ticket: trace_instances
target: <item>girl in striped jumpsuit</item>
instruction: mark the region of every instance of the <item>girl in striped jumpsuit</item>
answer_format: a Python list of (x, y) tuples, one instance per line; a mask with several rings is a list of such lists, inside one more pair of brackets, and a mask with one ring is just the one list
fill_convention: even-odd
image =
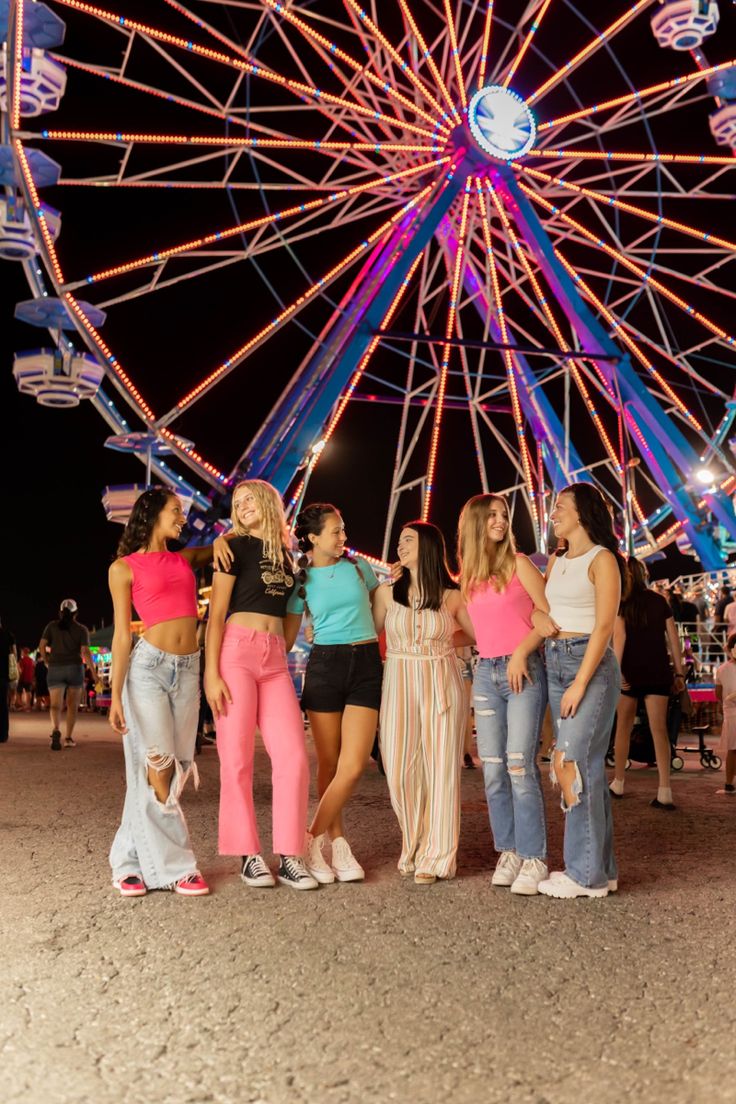
[(465, 718), (464, 694), (454, 646), (472, 640), (472, 629), (460, 595), (447, 567), (444, 539), (436, 526), (418, 521), (403, 527), (397, 546), (402, 574), (393, 586), (380, 586), (374, 605), (376, 628), (386, 632), (386, 656), (380, 719), (381, 752), (391, 799), (402, 833), (402, 851), (398, 866), (402, 875), (414, 875), (415, 883), (427, 885), (455, 875), (460, 822), (460, 770)]

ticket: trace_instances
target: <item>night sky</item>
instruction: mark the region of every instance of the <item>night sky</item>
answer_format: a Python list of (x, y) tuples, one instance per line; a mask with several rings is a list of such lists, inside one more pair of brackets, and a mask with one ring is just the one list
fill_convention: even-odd
[[(5, 514), (0, 618), (22, 644), (34, 645), (63, 598), (74, 597), (79, 603), (79, 620), (93, 627), (112, 617), (105, 576), (122, 529), (107, 522), (100, 499), (106, 484), (143, 482), (144, 468), (132, 459), (102, 447), (110, 431), (88, 403), (64, 412), (46, 409), (18, 393), (10, 370), (13, 352), (51, 344), (48, 334), (12, 321), (14, 304), (31, 296), (20, 265), (3, 261), (0, 321), (5, 368), (0, 381), (1, 438)], [(304, 274), (293, 259), (266, 253), (259, 272), (236, 265), (202, 281), (191, 280), (163, 293), (116, 307), (102, 332), (159, 414), (187, 389), (275, 312), (269, 280), (286, 303), (304, 290)], [(65, 271), (79, 275), (148, 250), (155, 244), (206, 231), (263, 210), (255, 192), (168, 192), (161, 207), (161, 195), (129, 188), (111, 200), (89, 189), (58, 188), (45, 190), (42, 198), (63, 212), (59, 251)], [(318, 310), (308, 311), (178, 425), (210, 459), (227, 469), (241, 452), (322, 325)], [(312, 482), (309, 498), (331, 498), (344, 507), (350, 543), (375, 553), (380, 552), (383, 504), (378, 489), (390, 476), (399, 408), (356, 404)], [(182, 125), (174, 110), (135, 93), (121, 92), (86, 74), (70, 73), (68, 90), (59, 112), (31, 126), (152, 130)], [(434, 515), (452, 545), (457, 510), (462, 498), (479, 490), (466, 432), (447, 414), (443, 455), (452, 458), (452, 492), (438, 492)], [(115, 31), (59, 6), (56, 10), (67, 23), (67, 40), (60, 52), (101, 61), (115, 48)], [(116, 168), (120, 149), (49, 143), (42, 148), (62, 164), (65, 176)], [(626, 50), (646, 50), (648, 81), (692, 70), (690, 57), (657, 50), (644, 18), (638, 22), (643, 31), (626, 39)], [(166, 5), (130, 1), (117, 6), (126, 14), (180, 30)], [(346, 251), (328, 237), (306, 257), (312, 279)], [(671, 550), (666, 559), (650, 566), (655, 577), (696, 570), (696, 561)], [(693, 119), (699, 131), (696, 151), (718, 152), (707, 128), (708, 102)], [(735, 42), (736, 14), (722, 1), (722, 35)], [(625, 4), (609, 0), (595, 5), (597, 22), (621, 13)], [(218, 133), (219, 122), (196, 116), (196, 133)], [(419, 496), (406, 502), (404, 521), (419, 511)], [(518, 10), (517, 0), (500, 1), (500, 12)], [(576, 42), (557, 42), (562, 55), (570, 56)], [(678, 140), (677, 126), (670, 126), (668, 149)], [(215, 22), (215, 5), (202, 5), (203, 13)], [(521, 548), (530, 552), (528, 534), (521, 532)], [(589, 93), (594, 102), (597, 91), (593, 73)], [(243, 175), (250, 171), (247, 159), (240, 163)], [(137, 151), (142, 163), (153, 154)], [(609, 81), (610, 96), (621, 89)], [(178, 94), (192, 90), (182, 81)], [(329, 292), (339, 298), (343, 284)]]

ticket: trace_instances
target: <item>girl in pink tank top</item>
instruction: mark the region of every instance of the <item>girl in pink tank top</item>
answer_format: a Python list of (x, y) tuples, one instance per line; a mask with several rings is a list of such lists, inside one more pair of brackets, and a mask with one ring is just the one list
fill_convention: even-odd
[(542, 639), (531, 624), (535, 607), (547, 612), (543, 576), (526, 557), (516, 552), (507, 501), (502, 495), (481, 494), (466, 502), (459, 521), (458, 540), (462, 592), (473, 627), (479, 654), (473, 685), (473, 693), (478, 752), (482, 762), (486, 795), (494, 844), (500, 855), (491, 881), (494, 886), (510, 886), (513, 893), (536, 895), (538, 883), (547, 877), (545, 815), (537, 758), (540, 731), (547, 698), (545, 672), (539, 649)]
[[(207, 895), (208, 887), (197, 868), (179, 798), (190, 772), (197, 774), (193, 763), (199, 707), (199, 650), (197, 642), (197, 593), (193, 569), (207, 565), (214, 557), (227, 565), (232, 558), (225, 538), (218, 538), (214, 546), (168, 551), (167, 540), (178, 540), (185, 520), (180, 498), (162, 486), (146, 490), (135, 503), (118, 548), (118, 557), (110, 567), (109, 583), (114, 605), (114, 631), (112, 649), (112, 697), (109, 719), (113, 728), (123, 739), (127, 787), (123, 817), (110, 852), (113, 883), (123, 896), (142, 896), (150, 889), (169, 889), (186, 896)], [(146, 626), (134, 649), (131, 630), (132, 606)]]

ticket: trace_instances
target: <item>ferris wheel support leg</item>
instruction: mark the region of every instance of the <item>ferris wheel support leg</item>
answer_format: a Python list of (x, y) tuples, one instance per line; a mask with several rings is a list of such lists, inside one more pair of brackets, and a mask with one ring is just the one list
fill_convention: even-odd
[(284, 495), (297, 474), (308, 461), (310, 451), (320, 439), (335, 407), (378, 329), (393, 299), (398, 293), (415, 259), (431, 239), (455, 198), (465, 185), (465, 178), (456, 170), (448, 174), (447, 181), (435, 199), (391, 236), (388, 243), (365, 274), (361, 283), (343, 307), (332, 330), (325, 335), (316, 353), (304, 363), (275, 408), (275, 414), (269, 426), (270, 445), (264, 452), (250, 452), (248, 476), (266, 479)]
[[(617, 369), (608, 361), (600, 361), (600, 367), (612, 387), (616, 371), (622, 399), (624, 415), (641, 443), (642, 435), (635, 418), (646, 427), (646, 451), (648, 462), (676, 516), (683, 524), (694, 549), (705, 570), (717, 569), (725, 563), (724, 553), (707, 527), (706, 520), (685, 485), (700, 465), (699, 457), (677, 426), (667, 417), (639, 379), (626, 352), (619, 349), (579, 293), (572, 279), (555, 257), (553, 248), (532, 205), (518, 186), (512, 171), (502, 167), (494, 172), (494, 183), (502, 193), (507, 206), (569, 321), (580, 337), (589, 355), (601, 354), (618, 359)], [(720, 490), (707, 498), (708, 504), (732, 537), (736, 540), (736, 517), (727, 497)], [(681, 470), (674, 465), (673, 456)]]

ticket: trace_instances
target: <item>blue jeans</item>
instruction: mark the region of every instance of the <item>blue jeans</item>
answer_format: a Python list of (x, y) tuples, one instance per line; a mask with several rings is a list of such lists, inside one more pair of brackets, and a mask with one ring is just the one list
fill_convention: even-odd
[(547, 692), (543, 663), (538, 652), (528, 657), (528, 668), (533, 682), (526, 682), (520, 695), (512, 691), (507, 680), (507, 666), (510, 656), (479, 660), (473, 682), (473, 697), (478, 753), (482, 761), (486, 796), (495, 848), (499, 851), (512, 850), (523, 858), (544, 858), (546, 854), (546, 832), (544, 803), (537, 760), (538, 745)]
[[(613, 828), (610, 797), (605, 772), (605, 758), (620, 691), (620, 668), (612, 650), (607, 649), (591, 679), (574, 717), (560, 719), (560, 705), (563, 694), (576, 677), (588, 644), (588, 636), (565, 639), (548, 639), (545, 644), (549, 698), (556, 741), (556, 751), (562, 753), (565, 760), (575, 762), (577, 769), (573, 790), (577, 801), (568, 807), (562, 799), (562, 807), (565, 814), (564, 850), (565, 873), (580, 885), (598, 888), (617, 876), (613, 847)], [(554, 756), (551, 775), (554, 782)]]
[[(197, 772), (193, 762), (199, 707), (199, 653), (181, 656), (162, 651), (140, 638), (134, 647), (123, 691), (123, 706), (127, 729), (123, 739), (127, 785), (122, 821), (109, 852), (114, 881), (138, 873), (150, 889), (169, 889), (180, 879), (195, 872), (197, 868), (179, 798), (190, 772)], [(148, 769), (152, 759), (161, 769), (172, 764), (174, 771), (166, 802), (160, 802), (148, 780)]]

